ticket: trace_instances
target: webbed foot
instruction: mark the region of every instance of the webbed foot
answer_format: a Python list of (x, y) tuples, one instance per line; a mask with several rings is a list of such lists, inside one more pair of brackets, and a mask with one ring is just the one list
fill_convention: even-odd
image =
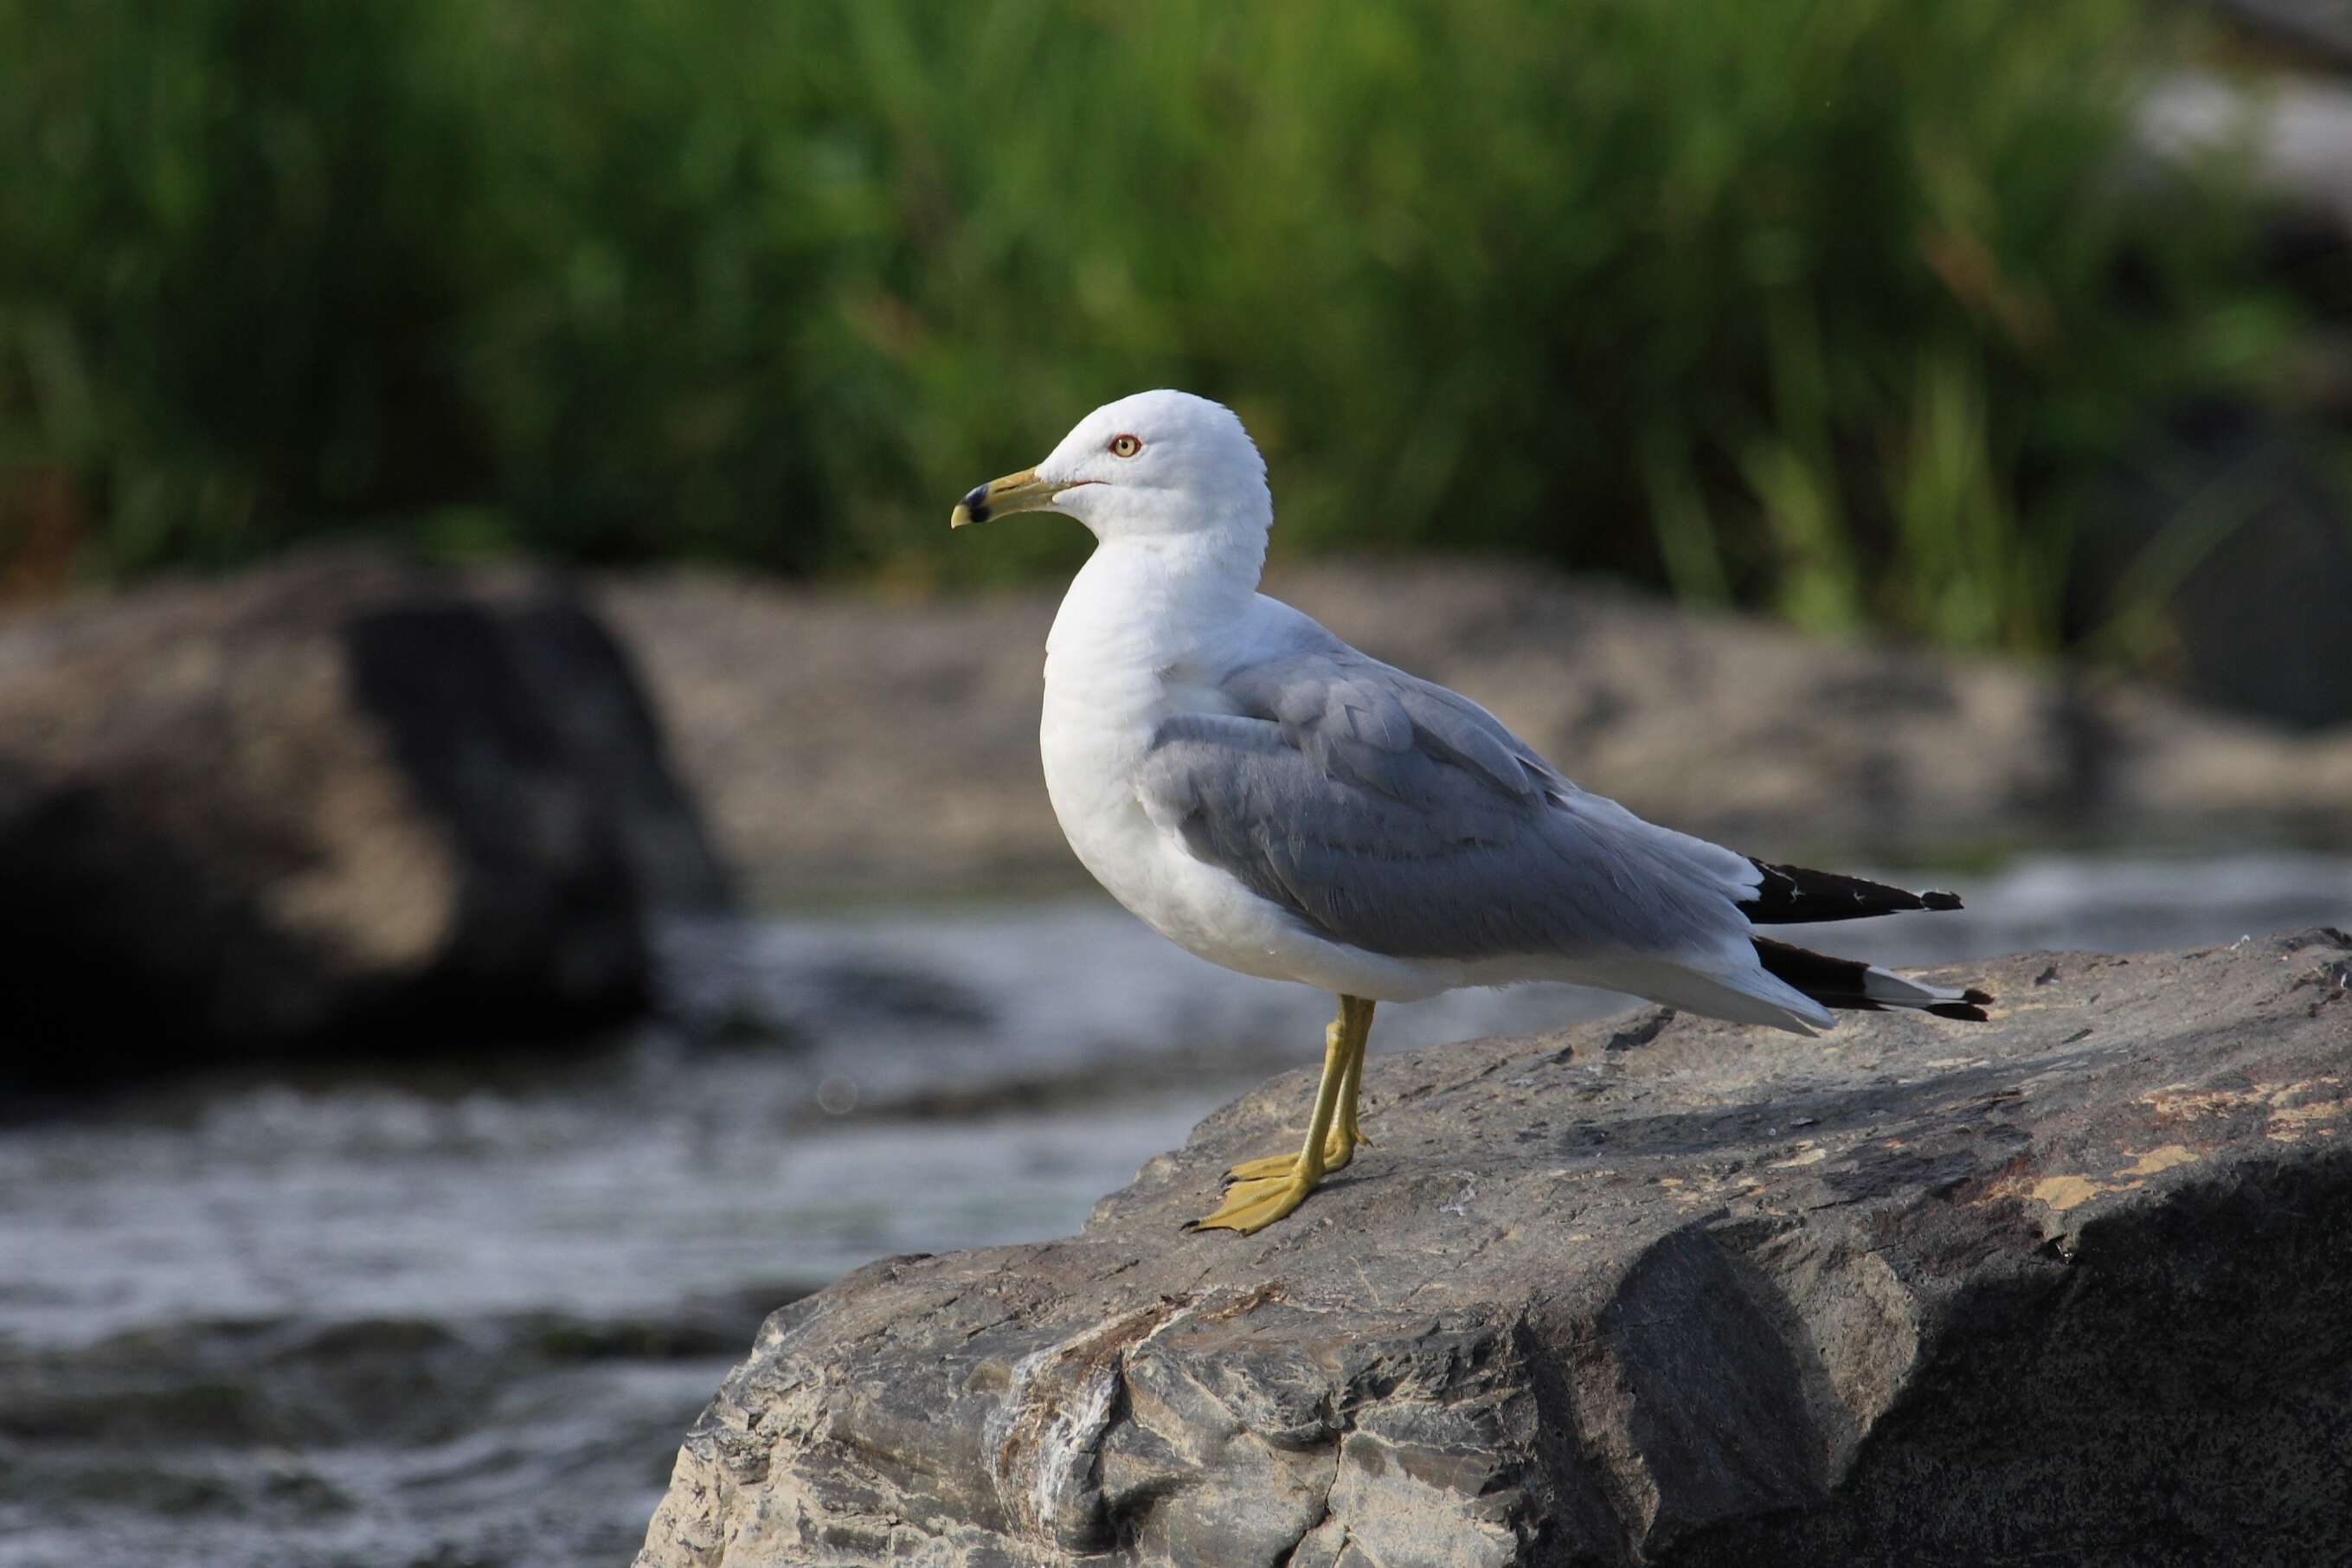
[(1311, 1175), (1301, 1173), (1237, 1181), (1225, 1191), (1221, 1205), (1210, 1215), (1184, 1226), (1187, 1232), (1223, 1228), (1250, 1236), (1288, 1215), (1299, 1206), (1318, 1183), (1320, 1173)]

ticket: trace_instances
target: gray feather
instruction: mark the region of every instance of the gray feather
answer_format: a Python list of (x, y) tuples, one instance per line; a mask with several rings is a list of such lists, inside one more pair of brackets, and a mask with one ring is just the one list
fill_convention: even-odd
[(1319, 630), (1310, 645), (1221, 673), (1214, 681), (1235, 712), (1174, 716), (1161, 725), (1138, 780), (1152, 817), (1177, 829), (1193, 857), (1223, 869), (1326, 939), (1393, 957), (1450, 959), (1686, 951), (1748, 930), (1733, 901), (1757, 882), (1754, 865), (1727, 849), (1648, 825), (1609, 800), (1579, 790), (1478, 704), (1362, 655)]

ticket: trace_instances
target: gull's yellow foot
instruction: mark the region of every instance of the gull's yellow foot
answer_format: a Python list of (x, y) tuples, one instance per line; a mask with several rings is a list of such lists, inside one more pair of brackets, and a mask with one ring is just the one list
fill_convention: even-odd
[[(1296, 1154), (1284, 1154), (1245, 1161), (1229, 1169), (1223, 1179), (1228, 1184), (1262, 1179), (1288, 1177), (1296, 1172), (1300, 1158)], [(1335, 1131), (1326, 1142), (1323, 1168), (1326, 1173), (1349, 1166), (1358, 1144), (1370, 1142), (1360, 1134), (1350, 1140)]]
[(1250, 1236), (1296, 1211), (1327, 1172), (1349, 1164), (1360, 1136), (1356, 1105), (1365, 1044), (1374, 1003), (1345, 994), (1339, 1000), (1339, 1015), (1327, 1030), (1325, 1064), (1301, 1153), (1244, 1162), (1226, 1173), (1229, 1185), (1217, 1210), (1184, 1226), (1189, 1231), (1223, 1228)]
[(1313, 1174), (1291, 1173), (1275, 1177), (1242, 1180), (1228, 1188), (1219, 1207), (1210, 1215), (1185, 1225), (1187, 1232), (1224, 1227), (1249, 1236), (1292, 1213), (1314, 1189), (1321, 1173)]

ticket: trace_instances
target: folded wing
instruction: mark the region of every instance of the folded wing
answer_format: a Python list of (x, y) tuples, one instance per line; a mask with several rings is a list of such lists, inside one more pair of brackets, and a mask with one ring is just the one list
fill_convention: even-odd
[(1325, 938), (1389, 956), (1469, 960), (1528, 954), (1574, 956), (1615, 950), (1663, 954), (1746, 941), (1747, 924), (1737, 906), (1760, 880), (1755, 864), (1722, 847), (1649, 825), (1609, 801), (1575, 788), (1482, 707), (1339, 645), (1284, 654), (1226, 672), (1217, 682), (1236, 713), (1173, 717), (1162, 725), (1138, 780), (1147, 810), (1199, 859), (1222, 868)]

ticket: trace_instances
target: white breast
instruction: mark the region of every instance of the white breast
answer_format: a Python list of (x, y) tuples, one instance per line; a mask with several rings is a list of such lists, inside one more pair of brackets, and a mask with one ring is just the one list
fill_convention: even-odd
[(1147, 816), (1136, 786), (1136, 773), (1163, 721), (1175, 713), (1234, 710), (1203, 675), (1203, 650), (1243, 646), (1254, 593), (1251, 584), (1171, 584), (1165, 559), (1135, 548), (1106, 544), (1074, 580), (1049, 638), (1040, 741), (1046, 785), (1058, 821), (1080, 861), (1118, 901), (1165, 936), (1204, 958), (1249, 973), (1291, 977), (1278, 952), (1281, 925), (1271, 910), (1231, 877), (1193, 858), (1180, 841)]
[(1160, 831), (1144, 813), (1134, 784), (1135, 773), (1168, 710), (1162, 638), (1138, 616), (1120, 614), (1122, 596), (1132, 588), (1115, 551), (1098, 550), (1071, 585), (1048, 640), (1039, 745), (1049, 796), (1066, 837), (1084, 865), (1114, 896), (1150, 922), (1159, 901)]
[[(1249, 582), (1237, 593), (1170, 592), (1166, 573), (1138, 552), (1105, 545), (1075, 580), (1048, 642), (1041, 749), (1048, 793), (1064, 833), (1083, 864), (1118, 901), (1160, 933), (1199, 956), (1244, 973), (1385, 1000), (1412, 1000), (1458, 983), (1458, 964), (1438, 967), (1383, 958), (1322, 941), (1226, 872), (1193, 858), (1176, 831), (1153, 821), (1141, 803), (1136, 774), (1164, 720), (1174, 714), (1236, 711), (1210, 674), (1267, 639), (1295, 635), (1296, 614), (1256, 596)], [(1152, 613), (1138, 615), (1139, 595)]]

